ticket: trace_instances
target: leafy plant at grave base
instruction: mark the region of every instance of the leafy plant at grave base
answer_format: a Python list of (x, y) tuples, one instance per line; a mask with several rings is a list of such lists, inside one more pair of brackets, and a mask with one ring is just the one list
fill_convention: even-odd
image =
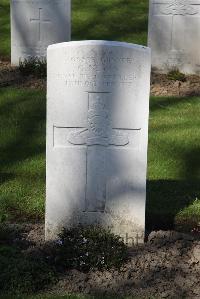
[(92, 269), (96, 269), (100, 270), (114, 268), (119, 268), (127, 259), (128, 254), (127, 251), (127, 247), (120, 239), (120, 237), (113, 234), (108, 230), (106, 230), (97, 226), (89, 226), (85, 227), (79, 226), (78, 227), (69, 229), (63, 229), (63, 232), (59, 235), (59, 239), (57, 243), (57, 263), (65, 268), (71, 268), (76, 269), (82, 271), (88, 271)]
[(182, 73), (178, 70), (180, 69), (175, 68), (173, 69), (172, 70), (168, 72), (167, 77), (169, 80), (178, 81), (184, 82), (186, 81), (186, 77), (185, 74)]
[(175, 220), (175, 226), (177, 230), (187, 232), (200, 233), (200, 201), (199, 199), (195, 199), (193, 203), (187, 207), (183, 209), (176, 215)]
[(25, 76), (32, 75), (38, 78), (45, 78), (46, 76), (47, 70), (47, 66), (46, 59), (44, 58), (32, 57), (19, 62), (19, 69), (22, 75)]
[(4, 213), (1, 213), (0, 211), (0, 225), (6, 221), (8, 217), (8, 215)]

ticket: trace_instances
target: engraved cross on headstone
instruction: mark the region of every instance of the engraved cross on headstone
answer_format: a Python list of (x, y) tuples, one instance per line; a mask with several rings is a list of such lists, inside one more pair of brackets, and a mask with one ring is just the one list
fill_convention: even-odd
[(30, 22), (37, 22), (38, 24), (38, 40), (41, 41), (41, 24), (44, 23), (48, 23), (52, 22), (48, 19), (43, 19), (42, 16), (42, 8), (39, 8), (39, 14), (38, 18), (34, 19), (35, 18), (30, 18)]
[[(173, 62), (176, 64), (181, 64), (184, 58), (184, 48), (183, 50), (185, 32), (185, 28), (180, 22), (180, 17), (182, 18), (188, 16), (190, 16), (198, 14), (199, 9), (198, 11), (197, 5), (200, 5), (200, 2), (194, 1), (196, 0), (191, 1), (181, 0), (168, 0), (170, 1), (155, 0), (153, 3), (161, 6), (158, 16), (163, 15), (165, 15), (171, 17), (171, 31), (170, 46), (169, 63), (173, 64)], [(177, 45), (177, 40), (179, 39), (182, 38), (183, 42), (179, 45)]]
[(141, 128), (135, 129), (113, 128), (112, 125), (110, 115), (111, 111), (109, 95), (111, 93), (101, 92), (98, 93), (94, 92), (88, 92), (88, 124), (87, 128), (74, 128), (67, 136), (67, 141), (73, 145), (83, 145), (87, 146), (86, 156), (86, 176), (85, 207), (84, 212), (104, 212), (106, 201), (106, 185), (107, 181), (106, 172), (106, 168), (109, 162), (106, 158), (108, 146), (115, 146), (122, 147), (129, 144), (129, 136), (128, 132), (131, 130), (141, 130)]

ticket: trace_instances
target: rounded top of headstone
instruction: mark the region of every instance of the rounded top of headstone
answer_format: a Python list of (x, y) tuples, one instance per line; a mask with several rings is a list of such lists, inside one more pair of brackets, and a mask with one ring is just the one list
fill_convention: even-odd
[(96, 40), (85, 40), (83, 41), (75, 41), (59, 43), (48, 46), (48, 50), (52, 49), (69, 47), (80, 46), (84, 46), (88, 45), (95, 46), (93, 45), (100, 46), (109, 46), (124, 47), (132, 49), (139, 50), (151, 51), (152, 50), (148, 47), (136, 44), (129, 43), (123, 42), (114, 41)]

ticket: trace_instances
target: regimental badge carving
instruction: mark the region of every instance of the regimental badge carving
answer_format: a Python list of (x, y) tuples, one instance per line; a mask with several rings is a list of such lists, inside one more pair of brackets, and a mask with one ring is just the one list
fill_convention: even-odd
[(120, 146), (127, 145), (129, 142), (128, 134), (123, 134), (119, 132), (114, 132), (112, 128), (111, 120), (109, 114), (110, 114), (109, 109), (109, 101), (105, 95), (107, 94), (93, 93), (89, 93), (88, 114), (88, 129), (83, 129), (70, 133), (68, 137), (68, 141), (72, 144), (77, 145), (81, 145), (86, 144), (90, 146), (93, 145), (101, 145), (105, 146), (114, 145)]
[(161, 9), (161, 13), (167, 15), (184, 15), (182, 16), (189, 15), (194, 15), (198, 13), (198, 9), (192, 5), (190, 4), (185, 0), (171, 0), (169, 4), (164, 8)]

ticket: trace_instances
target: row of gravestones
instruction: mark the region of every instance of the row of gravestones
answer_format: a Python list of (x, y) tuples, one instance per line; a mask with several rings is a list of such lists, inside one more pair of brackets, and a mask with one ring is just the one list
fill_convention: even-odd
[[(152, 50), (152, 66), (156, 68), (160, 71), (166, 72), (173, 68), (177, 68), (184, 73), (200, 73), (200, 57), (199, 53), (200, 41), (200, 0), (150, 0), (148, 45)], [(12, 64), (18, 65), (20, 60), (35, 56), (42, 57), (46, 57), (46, 50), (48, 45), (63, 42), (69, 41), (71, 37), (71, 0), (11, 0), (11, 60)]]
[[(12, 56), (13, 62), (17, 62), (21, 55), (45, 54), (47, 45), (57, 43), (49, 46), (47, 52), (47, 132), (46, 213), (45, 223), (46, 233), (46, 239), (54, 239), (62, 228), (78, 225), (98, 224), (111, 229), (111, 231), (121, 236), (126, 243), (144, 242), (145, 220), (146, 180), (149, 101), (151, 58), (151, 52), (149, 48), (125, 43), (105, 41), (90, 41), (59, 43), (70, 38), (70, 0), (12, 0), (12, 45), (13, 51)], [(185, 58), (186, 38), (195, 40), (192, 45), (187, 40), (187, 53), (191, 47), (196, 46), (198, 28), (194, 25), (199, 22), (199, 6), (197, 1), (170, 1), (152, 0), (150, 10), (150, 22), (149, 39), (153, 49), (153, 62), (158, 61), (162, 67), (166, 60), (169, 65), (175, 61), (184, 61), (184, 70), (193, 71), (198, 69), (198, 65), (193, 63)], [(198, 55), (192, 55), (193, 62)], [(187, 20), (187, 29), (185, 24)]]

